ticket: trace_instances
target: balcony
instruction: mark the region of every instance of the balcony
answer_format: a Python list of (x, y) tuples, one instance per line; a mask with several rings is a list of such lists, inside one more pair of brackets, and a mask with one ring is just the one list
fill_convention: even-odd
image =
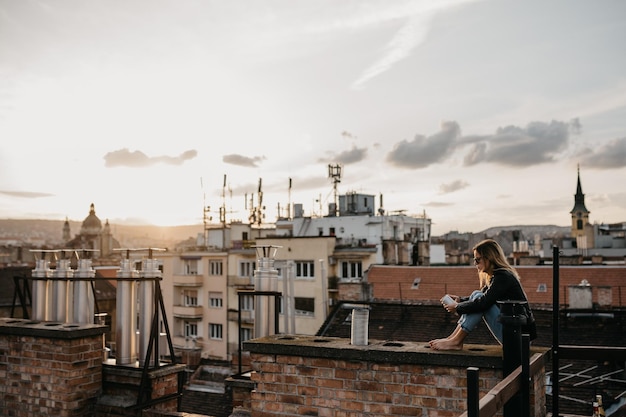
[(203, 310), (202, 306), (173, 306), (173, 316), (177, 318), (190, 319), (201, 319), (203, 316)]
[[(243, 310), (242, 309), (241, 314), (242, 323), (249, 324), (254, 322), (254, 318), (255, 314), (254, 311), (248, 310)], [(238, 316), (238, 311), (234, 310), (229, 310), (228, 313), (228, 319), (229, 321), (238, 322), (239, 314)]]
[(254, 277), (243, 277), (231, 275), (229, 275), (228, 278), (228, 286), (231, 287), (237, 287), (254, 286)]
[(174, 275), (174, 286), (185, 287), (199, 287), (203, 285), (204, 279), (203, 275)]

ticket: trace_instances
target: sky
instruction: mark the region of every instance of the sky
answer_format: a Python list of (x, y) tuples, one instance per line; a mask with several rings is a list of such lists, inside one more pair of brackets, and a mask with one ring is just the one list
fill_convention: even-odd
[[(336, 194), (361, 193), (376, 196), (376, 208), (431, 218), (433, 236), (453, 231), (478, 232), (497, 225), (570, 225), (578, 172), (592, 223), (626, 222), (626, 3), (622, 0), (299, 0), (89, 0), (0, 0), (0, 218), (84, 220), (93, 202), (99, 218), (114, 224), (202, 225), (205, 212), (215, 223), (223, 206), (228, 220), (248, 220), (252, 208), (262, 205), (266, 223), (273, 223), (292, 204), (301, 204), (305, 215), (325, 215)], [(340, 167), (341, 176), (331, 178), (328, 167)]]

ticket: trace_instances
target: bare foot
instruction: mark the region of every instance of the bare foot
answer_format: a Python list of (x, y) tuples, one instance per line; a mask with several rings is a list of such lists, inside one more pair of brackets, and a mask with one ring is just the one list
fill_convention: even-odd
[(461, 341), (460, 343), (453, 339), (437, 339), (429, 342), (431, 348), (435, 350), (463, 350), (463, 344)]

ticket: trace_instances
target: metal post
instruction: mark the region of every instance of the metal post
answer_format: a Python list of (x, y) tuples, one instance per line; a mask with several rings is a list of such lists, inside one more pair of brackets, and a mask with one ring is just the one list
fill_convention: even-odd
[[(503, 325), (503, 373), (505, 377), (511, 374), (522, 362), (522, 339), (521, 328), (527, 321), (524, 308), (526, 301), (515, 301), (512, 300), (499, 302), (501, 311), (499, 320)], [(522, 398), (519, 392), (511, 398), (504, 406), (504, 417), (522, 417)]]
[(521, 375), (522, 382), (521, 391), (521, 415), (525, 417), (530, 417), (530, 335), (526, 334), (522, 334), (522, 343), (521, 348), (522, 352)]
[(559, 314), (560, 310), (559, 295), (559, 250), (558, 246), (553, 246), (553, 311), (552, 328), (553, 332), (552, 336), (553, 340), (552, 345), (552, 415), (555, 417), (559, 417)]
[(467, 367), (467, 413), (468, 417), (479, 417), (479, 368), (475, 367)]

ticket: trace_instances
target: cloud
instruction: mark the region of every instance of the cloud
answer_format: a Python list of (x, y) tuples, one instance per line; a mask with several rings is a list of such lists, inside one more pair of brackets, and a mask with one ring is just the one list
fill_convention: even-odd
[[(470, 166), (485, 162), (516, 167), (523, 167), (556, 161), (556, 156), (568, 147), (569, 139), (570, 124), (558, 121), (553, 121), (549, 123), (541, 122), (531, 122), (524, 128), (513, 126), (500, 128), (492, 135), (468, 138), (465, 142), (474, 142), (470, 150), (464, 158), (464, 165)], [(577, 124), (575, 128), (579, 129), (581, 125)]]
[(367, 154), (367, 148), (358, 148), (353, 145), (352, 149), (335, 154), (329, 153), (329, 158), (321, 158), (317, 162), (328, 162), (329, 159), (340, 164), (348, 165), (359, 162), (366, 158)]
[(14, 197), (25, 198), (35, 198), (50, 197), (55, 195), (53, 194), (38, 192), (16, 191), (10, 191), (0, 190), (0, 194), (6, 195)]
[(222, 159), (224, 163), (240, 166), (247, 167), (254, 167), (252, 168), (258, 167), (258, 163), (266, 159), (266, 157), (264, 156), (247, 157), (242, 155), (234, 154), (230, 154), (228, 155), (224, 155)]
[(411, 168), (413, 169), (424, 168), (434, 163), (445, 160), (450, 153), (456, 146), (455, 140), (459, 139), (460, 135), (460, 130), (459, 125), (455, 122), (443, 122), (441, 131), (429, 137), (417, 134), (412, 142), (404, 140), (396, 144), (393, 149), (386, 157), (387, 162), (397, 167)]
[(168, 156), (163, 156), (149, 157), (141, 151), (130, 151), (126, 148), (107, 153), (104, 157), (106, 167), (128, 167), (135, 168), (151, 166), (160, 163), (170, 165), (181, 165), (186, 161), (194, 158), (198, 155), (196, 150), (188, 150), (179, 155), (174, 157)]
[(468, 187), (469, 185), (470, 184), (463, 180), (457, 180), (450, 183), (445, 184), (441, 184), (439, 188), (440, 190), (440, 194), (446, 194), (461, 190)]
[[(418, 135), (410, 142), (405, 140), (397, 143), (385, 159), (393, 166), (414, 169), (424, 168), (436, 163), (440, 163), (452, 158), (453, 153), (459, 149), (464, 150), (463, 166), (471, 166), (483, 163), (490, 163), (513, 167), (526, 167), (555, 161), (570, 146), (570, 133), (579, 133), (581, 126), (577, 118), (570, 122), (552, 121), (548, 123), (536, 121), (529, 123), (526, 127), (510, 126), (498, 128), (494, 134), (461, 136), (459, 124), (453, 121), (443, 122), (441, 131), (431, 136)], [(605, 162), (607, 168), (611, 168), (624, 166), (624, 147), (626, 142), (618, 140), (606, 146), (596, 158)], [(596, 159), (589, 159), (589, 163), (597, 164)]]
[(626, 167), (626, 137), (617, 139), (611, 141), (596, 149), (595, 152), (590, 149), (584, 150), (579, 156), (581, 157), (580, 161), (581, 165), (592, 168), (601, 169), (609, 169)]
[(369, 80), (389, 70), (393, 65), (409, 56), (412, 50), (422, 42), (429, 29), (429, 23), (426, 22), (431, 17), (416, 16), (408, 19), (386, 46), (383, 56), (363, 72), (358, 79), (353, 82), (352, 87), (354, 90), (362, 89)]
[(454, 205), (454, 203), (448, 202), (442, 202), (432, 201), (434, 202), (429, 202), (424, 204), (425, 207), (430, 207), (434, 208), (443, 207), (449, 207)]
[(464, 4), (473, 2), (478, 0), (443, 0), (427, 1), (411, 1), (404, 3), (395, 4), (391, 2), (386, 2), (382, 12), (376, 8), (374, 14), (370, 15), (372, 8), (370, 7), (366, 15), (357, 20), (359, 26), (371, 26), (390, 21), (404, 19), (404, 24), (399, 28), (383, 50), (381, 56), (374, 63), (364, 70), (360, 76), (352, 83), (351, 88), (357, 90), (362, 89), (367, 82), (393, 68), (396, 64), (409, 57), (415, 48), (424, 43), (434, 20), (438, 14), (445, 13), (453, 8)]

